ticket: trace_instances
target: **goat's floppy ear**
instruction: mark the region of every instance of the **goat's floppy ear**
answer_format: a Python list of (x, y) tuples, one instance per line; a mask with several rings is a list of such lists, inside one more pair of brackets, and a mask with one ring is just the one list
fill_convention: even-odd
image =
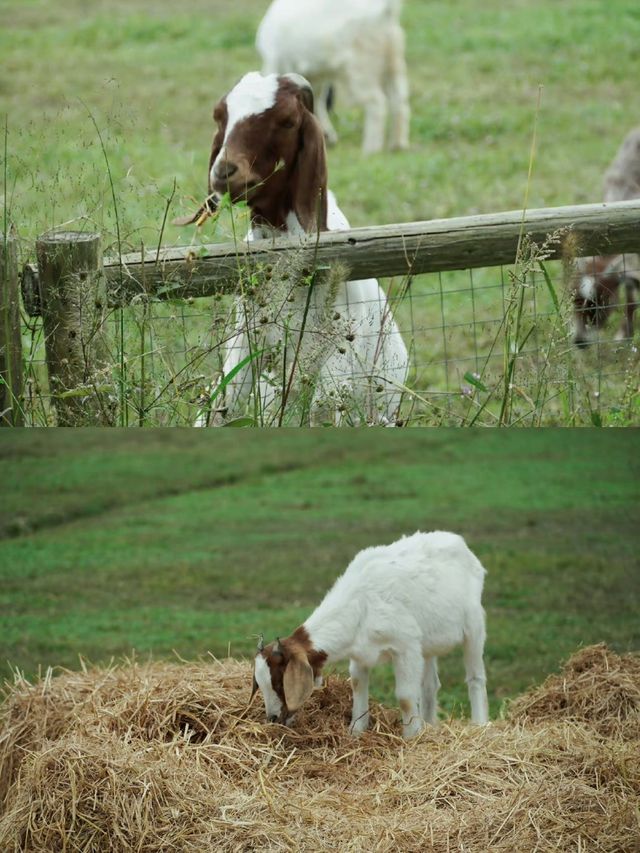
[[(327, 231), (327, 171), (324, 136), (318, 121), (310, 110), (304, 105), (304, 113), (300, 132), (298, 153), (292, 176), (292, 197), (293, 209), (304, 232)], [(302, 96), (300, 101), (304, 104)]]
[(222, 98), (214, 107), (213, 112), (213, 118), (217, 126), (212, 142), (212, 146), (209, 161), (207, 179), (208, 192), (212, 193), (211, 178), (211, 171), (213, 164), (220, 153), (224, 140), (228, 119), (228, 114), (226, 98)]
[(214, 135), (209, 161), (207, 177), (207, 182), (208, 192), (212, 193), (211, 176), (211, 169), (221, 150), (224, 138), (224, 131), (222, 127), (219, 127)]
[(257, 681), (254, 674), (253, 679), (252, 690), (250, 698), (250, 703), (251, 701), (258, 690), (259, 688)]
[(289, 711), (296, 711), (312, 693), (314, 686), (313, 669), (304, 653), (297, 653), (292, 655), (285, 669), (283, 679), (283, 685), (286, 704)]

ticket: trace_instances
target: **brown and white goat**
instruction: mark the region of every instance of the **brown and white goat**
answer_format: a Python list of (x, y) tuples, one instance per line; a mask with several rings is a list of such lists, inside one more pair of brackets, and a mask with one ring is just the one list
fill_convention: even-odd
[(436, 723), (438, 686), (437, 657), (456, 645), (462, 645), (473, 723), (483, 724), (489, 721), (483, 653), (485, 638), (485, 616), (481, 601), (485, 570), (460, 536), (450, 532), (437, 531), (404, 537), (390, 545), (368, 548), (358, 553), (313, 613), (290, 636), (265, 646), (261, 641), (255, 658), (253, 694), (261, 689), (268, 721), (289, 723), (320, 681), (324, 664), (349, 658), (353, 700), (351, 730), (355, 735), (364, 731), (369, 723), (368, 694), (369, 671), (380, 659), (391, 658), (395, 670), (396, 692), (402, 714), (404, 738), (417, 735), (425, 723)]
[[(594, 331), (603, 327), (616, 306), (622, 307), (622, 319), (615, 337), (619, 340), (633, 338), (633, 316), (640, 300), (640, 254), (626, 254), (611, 256), (599, 256), (578, 259), (571, 287), (574, 306), (574, 342), (579, 346), (586, 346), (594, 335)], [(604, 177), (604, 201), (609, 203), (640, 198), (640, 126), (631, 131), (625, 138)]]
[[(375, 279), (346, 281), (341, 277), (330, 286), (301, 287), (293, 281), (277, 305), (267, 305), (270, 296), (265, 291), (236, 299), (236, 328), (226, 345), (223, 372), (224, 401), (216, 400), (216, 413), (201, 412), (196, 425), (217, 424), (245, 413), (252, 398), (263, 424), (280, 423), (295, 372), (304, 362), (311, 424), (329, 419), (336, 423), (344, 422), (344, 410), (354, 413), (353, 423), (395, 423), (408, 368), (408, 354), (384, 293)], [(285, 236), (303, 243), (306, 235), (350, 227), (327, 185), (327, 171), (323, 133), (313, 113), (313, 93), (307, 81), (298, 75), (264, 75), (251, 71), (215, 106), (214, 116), (217, 126), (209, 162), (209, 197), (228, 192), (232, 202), (247, 201), (251, 218), (248, 240)], [(277, 352), (279, 360), (277, 368), (251, 365), (252, 352)], [(203, 213), (203, 208), (191, 220)]]
[[(595, 331), (604, 327), (610, 314), (619, 306), (622, 310), (622, 319), (614, 339), (621, 340), (634, 338), (633, 317), (639, 301), (640, 287), (640, 260), (638, 255), (596, 256), (592, 258), (582, 258), (578, 260), (572, 288), (574, 307), (574, 343), (582, 347), (590, 344)], [(635, 268), (627, 270), (626, 263), (634, 264)]]

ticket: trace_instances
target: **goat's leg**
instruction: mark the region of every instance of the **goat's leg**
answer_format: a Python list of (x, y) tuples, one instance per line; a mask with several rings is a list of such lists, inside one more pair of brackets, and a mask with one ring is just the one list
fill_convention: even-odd
[(577, 346), (582, 348), (587, 346), (590, 342), (593, 336), (586, 325), (582, 311), (576, 308), (573, 318), (573, 341)]
[[(212, 425), (219, 425), (227, 419), (241, 414), (252, 390), (252, 367), (250, 363), (239, 370), (227, 384), (222, 392), (213, 400), (213, 409), (211, 421)], [(242, 332), (229, 342), (223, 366), (223, 381), (250, 353), (250, 346), (246, 335)]]
[(385, 129), (387, 110), (387, 101), (384, 92), (378, 86), (368, 90), (361, 100), (365, 112), (362, 149), (365, 154), (380, 152), (384, 148)]
[(395, 688), (402, 716), (403, 730), (403, 738), (409, 738), (415, 736), (421, 731), (424, 725), (420, 710), (420, 705), (424, 666), (424, 660), (420, 650), (416, 649), (408, 649), (394, 656)]
[(398, 24), (391, 29), (388, 39), (388, 62), (385, 88), (388, 102), (390, 119), (389, 146), (392, 150), (400, 150), (409, 148), (409, 136), (410, 116), (408, 76), (405, 58), (405, 41), (404, 32)]
[(314, 111), (323, 131), (326, 141), (328, 145), (335, 145), (338, 140), (338, 135), (332, 123), (329, 113), (328, 105), (329, 95), (331, 88), (331, 82), (325, 81), (318, 86), (314, 86), (316, 93), (316, 97)]
[(375, 395), (378, 417), (378, 421), (390, 425), (395, 425), (398, 418), (402, 396), (402, 388), (405, 386), (408, 372), (409, 356), (398, 327), (391, 314), (391, 309), (388, 303), (385, 309), (386, 314), (381, 329), (379, 344), (379, 350), (376, 354), (376, 363), (378, 378), (376, 385), (383, 385), (383, 391)]
[(422, 682), (422, 703), (421, 710), (423, 719), (429, 724), (434, 725), (437, 723), (437, 695), (440, 685), (437, 666), (437, 659), (434, 657), (424, 657), (424, 670)]
[(243, 339), (243, 335), (236, 335), (227, 345), (222, 372), (222, 379), (215, 385), (210, 385), (206, 391), (207, 399), (200, 410), (194, 423), (194, 427), (217, 426), (223, 425), (228, 416), (233, 416), (241, 399), (248, 398), (250, 391), (249, 373), (246, 369), (239, 371), (224, 389), (220, 389), (222, 381), (249, 353), (249, 347)]
[(351, 658), (349, 668), (353, 697), (352, 720), (351, 718), (350, 731), (354, 734), (360, 734), (368, 728), (369, 722), (369, 669)]
[[(209, 405), (205, 405), (199, 413), (194, 426), (218, 426), (223, 424), (226, 419), (239, 413), (246, 403), (252, 390), (253, 378), (251, 361), (235, 374), (222, 391), (219, 391)], [(242, 304), (236, 306), (236, 317), (234, 335), (225, 343), (225, 355), (223, 365), (223, 379), (215, 386), (210, 386), (207, 390), (210, 399), (220, 387), (222, 382), (251, 352), (251, 345), (247, 330), (247, 320)]]
[(486, 677), (483, 659), (483, 653), (485, 637), (484, 614), (481, 610), (472, 620), (465, 635), (463, 645), (465, 671), (469, 698), (471, 706), (472, 723), (482, 725), (488, 723), (488, 702), (486, 688)]
[(635, 311), (638, 305), (640, 290), (640, 285), (635, 280), (627, 278), (624, 282), (624, 290), (625, 298), (623, 308), (623, 315), (621, 325), (616, 336), (617, 340), (633, 339), (633, 319)]

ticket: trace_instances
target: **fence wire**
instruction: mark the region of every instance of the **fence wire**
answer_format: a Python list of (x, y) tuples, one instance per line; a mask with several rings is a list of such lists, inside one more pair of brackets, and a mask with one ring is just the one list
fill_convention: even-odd
[[(638, 390), (638, 346), (620, 331), (631, 300), (637, 299), (640, 271), (637, 255), (623, 256), (625, 284), (595, 299), (593, 310), (577, 313), (564, 265), (535, 258), (526, 268), (498, 267), (421, 275), (411, 279), (382, 282), (409, 355), (410, 366), (398, 421), (406, 425), (506, 424), (547, 425), (633, 421), (632, 401)], [(107, 338), (113, 369), (112, 399), (115, 423), (122, 425), (189, 425), (195, 422), (203, 402), (223, 373), (225, 351), (234, 332), (234, 298), (222, 297), (167, 301), (134, 300), (128, 307), (110, 311)], [(27, 422), (36, 425), (55, 422), (47, 381), (41, 320), (31, 318), (24, 332)], [(589, 344), (578, 347), (574, 341), (577, 327), (586, 320)], [(243, 414), (259, 424), (254, 400)], [(282, 424), (300, 425), (297, 412)], [(266, 318), (270, 323), (277, 312), (269, 305)], [(254, 370), (264, 370), (264, 359)], [(313, 336), (312, 327), (303, 332)]]

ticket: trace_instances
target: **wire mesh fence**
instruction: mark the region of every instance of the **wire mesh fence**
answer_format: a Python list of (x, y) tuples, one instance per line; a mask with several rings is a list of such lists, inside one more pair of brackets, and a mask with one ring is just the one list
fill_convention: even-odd
[[(395, 384), (401, 405), (393, 422), (406, 425), (569, 425), (638, 422), (638, 348), (632, 337), (620, 335), (621, 324), (636, 296), (640, 272), (637, 255), (624, 255), (619, 285), (598, 295), (587, 277), (582, 296), (566, 262), (548, 260), (543, 249), (533, 246), (520, 264), (395, 277), (382, 283), (409, 356), (406, 380)], [(201, 416), (204, 409), (224, 409), (222, 394), (211, 401), (225, 376), (225, 359), (238, 332), (238, 298), (230, 295), (170, 300), (141, 295), (122, 308), (110, 308), (105, 329), (110, 367), (101, 386), (114, 425), (158, 426), (216, 422), (215, 418)], [(301, 426), (310, 423), (309, 393), (315, 377), (301, 354), (297, 363), (290, 360), (298, 340), (313, 341), (314, 334), (323, 336), (323, 346), (309, 344), (309, 358), (327, 359), (326, 349), (340, 347), (349, 331), (336, 320), (318, 330), (311, 321), (304, 329), (286, 322), (290, 289), (305, 286), (296, 280), (275, 297), (253, 276), (251, 297), (259, 305), (246, 332), (253, 342), (251, 352), (260, 354), (246, 364), (250, 389), (243, 402), (218, 423)], [(23, 340), (25, 367), (25, 412), (28, 425), (55, 424), (47, 375), (41, 319), (25, 317)], [(341, 399), (341, 425), (382, 422)], [(265, 345), (264, 327), (279, 322), (282, 332), (278, 344)], [(373, 397), (388, 393), (388, 385), (361, 373)], [(576, 346), (576, 323), (586, 323), (590, 345)], [(321, 303), (330, 281), (314, 282)], [(266, 404), (265, 393), (276, 397), (277, 418)], [(358, 375), (359, 366), (352, 361), (348, 372), (351, 380)], [(361, 332), (380, 339), (380, 328)], [(329, 414), (316, 423), (336, 422)]]
[[(637, 348), (631, 340), (615, 340), (613, 323), (592, 330), (592, 343), (579, 349), (574, 342), (577, 311), (566, 269), (561, 262), (538, 261), (522, 271), (503, 266), (495, 268), (425, 276), (400, 312), (408, 311), (416, 353), (413, 391), (419, 403), (412, 408), (413, 416), (438, 418), (445, 423), (520, 423), (530, 425), (573, 423), (599, 423), (603, 413), (621, 409), (637, 385)], [(623, 287), (612, 299), (611, 310), (614, 315), (625, 310)]]

